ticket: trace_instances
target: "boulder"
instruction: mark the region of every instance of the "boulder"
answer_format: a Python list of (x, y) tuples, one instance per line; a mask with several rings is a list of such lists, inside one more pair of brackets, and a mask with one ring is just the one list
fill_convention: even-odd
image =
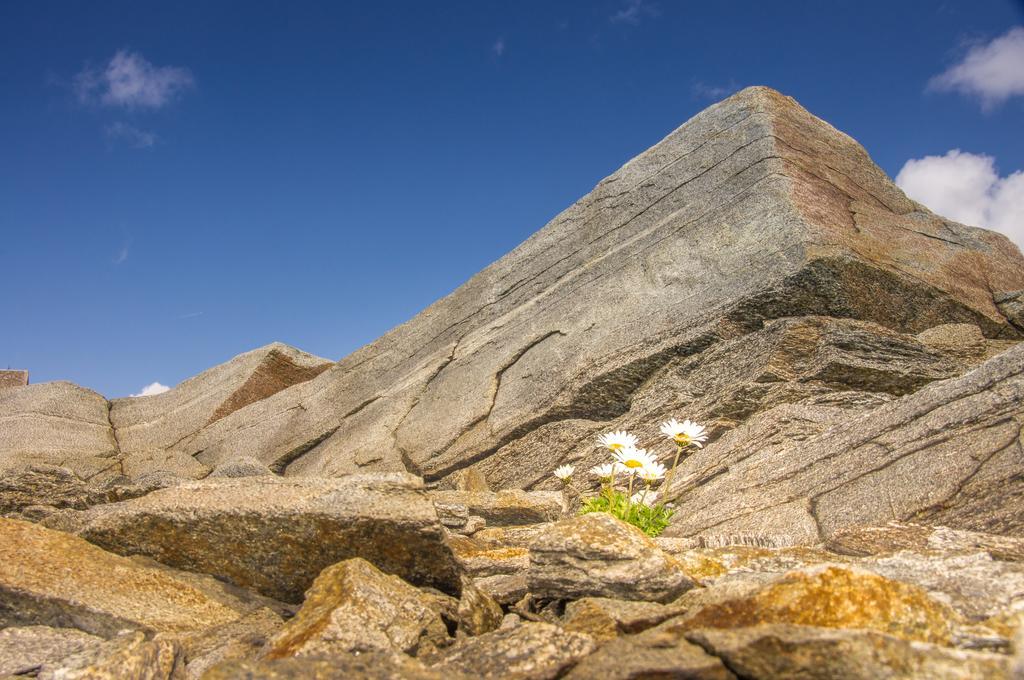
[(123, 680), (127, 678), (137, 678), (147, 680), (185, 680), (185, 663), (181, 648), (173, 639), (165, 639), (148, 641), (143, 633), (137, 631), (124, 633), (109, 641), (97, 646), (87, 648), (52, 664), (44, 664), (38, 675), (39, 680)]
[(109, 553), (77, 537), (18, 520), (0, 519), (0, 626), (44, 625), (76, 628), (98, 636), (111, 637), (124, 628), (148, 632), (182, 633), (225, 623), (239, 618), (242, 607), (235, 602), (218, 601), (184, 580), (176, 578), (165, 570), (142, 565), (130, 559)]
[(26, 626), (0, 629), (0, 677), (36, 673), (43, 665), (57, 662), (72, 654), (101, 645), (104, 639), (72, 628), (53, 628), (46, 626)]
[(463, 530), (472, 517), (479, 517), (490, 527), (529, 525), (553, 521), (561, 518), (567, 510), (565, 499), (561, 493), (549, 491), (528, 492), (516, 489), (495, 492), (455, 491), (433, 491), (428, 494), (433, 501), (443, 524), (452, 530)]
[(231, 659), (255, 659), (259, 657), (271, 637), (277, 633), (285, 623), (280, 615), (270, 608), (264, 607), (246, 614), (234, 621), (176, 638), (180, 643), (187, 661), (186, 676), (189, 680), (199, 680), (207, 670), (218, 664)]
[(109, 407), (106, 399), (92, 391), (67, 382), (48, 382), (0, 390), (0, 470), (43, 464), (68, 468), (81, 479), (89, 479), (105, 473), (114, 475), (120, 471), (117, 460), (119, 450), (109, 418)]
[(699, 646), (688, 641), (680, 635), (655, 628), (636, 635), (623, 636), (605, 643), (595, 652), (583, 659), (565, 676), (565, 680), (589, 680), (596, 678), (611, 680), (644, 680), (658, 678), (692, 678), (698, 680), (735, 680), (736, 676), (715, 656), (710, 655)]
[(923, 525), (892, 522), (882, 526), (855, 526), (842, 529), (833, 534), (825, 546), (830, 550), (840, 554), (856, 556), (879, 556), (890, 555), (900, 551), (933, 552), (945, 554), (971, 554), (979, 552), (987, 553), (997, 560), (1013, 562), (1024, 562), (1024, 538), (1006, 536)]
[(322, 570), (307, 592), (302, 609), (268, 642), (265, 654), (270, 659), (298, 656), (321, 656), (339, 654), (357, 654), (368, 651), (390, 651), (415, 655), (425, 650), (429, 651), (448, 643), (447, 630), (438, 612), (431, 606), (432, 601), (419, 591), (395, 576), (385, 574), (364, 559), (354, 557)]
[(969, 678), (1006, 678), (1010, 660), (1004, 655), (952, 649), (933, 644), (914, 642), (870, 630), (843, 630), (776, 624), (724, 630), (720, 629), (697, 630), (687, 635), (688, 639), (722, 660), (738, 676), (755, 680), (781, 678), (799, 678), (809, 680), (874, 680), (878, 678), (948, 680), (963, 680)]
[(458, 629), (471, 636), (484, 634), (499, 628), (503, 622), (504, 612), (498, 603), (490, 596), (474, 584), (472, 580), (464, 577), (462, 581), (462, 593), (457, 607)]
[(471, 680), (466, 676), (448, 671), (444, 673), (428, 669), (417, 660), (400, 654), (379, 652), (365, 652), (358, 655), (335, 655), (327, 657), (306, 657), (264, 660), (229, 660), (216, 665), (202, 676), (202, 680), (324, 680), (425, 680)]
[(591, 596), (635, 600), (668, 601), (677, 597), (695, 585), (679, 563), (639, 530), (605, 513), (592, 513), (556, 522), (530, 545), (530, 565), (527, 577), (529, 590), (534, 596), (543, 599), (575, 599)]
[(595, 643), (588, 635), (563, 630), (557, 626), (545, 623), (523, 623), (514, 627), (464, 639), (445, 651), (431, 667), (446, 676), (451, 673), (477, 678), (546, 680), (560, 677), (577, 662), (595, 649)]
[(706, 533), (785, 533), (795, 543), (817, 543), (850, 526), (907, 521), (999, 534), (1017, 535), (1024, 530), (1024, 454), (1021, 450), (1019, 421), (1024, 415), (1024, 346), (1016, 346), (961, 377), (933, 384), (862, 415), (839, 422), (826, 431), (801, 441), (787, 440), (770, 447), (745, 432), (708, 447), (688, 460), (670, 494), (678, 504), (672, 527), (673, 535), (696, 536)]
[(727, 582), (689, 593), (674, 604), (687, 610), (684, 615), (661, 624), (659, 628), (671, 631), (688, 631), (703, 628), (729, 629), (765, 624), (783, 623), (831, 628), (856, 628), (873, 630), (904, 639), (947, 645), (951, 644), (962, 617), (948, 605), (932, 597), (922, 588), (886, 578), (859, 568), (833, 565), (806, 568), (767, 578)]
[(684, 612), (680, 608), (652, 602), (621, 600), (606, 598), (587, 597), (567, 603), (563, 620), (563, 627), (568, 630), (586, 633), (599, 640), (612, 639), (621, 635), (638, 633)]
[(278, 477), (224, 478), (192, 482), (124, 502), (94, 507), (65, 520), (68, 526), (93, 543), (117, 553), (145, 555), (176, 568), (209, 574), (285, 602), (298, 602), (321, 570), (339, 561), (359, 556), (413, 584), (435, 586), (449, 592), (458, 592), (457, 568), (431, 501), (423, 492), (418, 478), (397, 474), (326, 479), (283, 479)]

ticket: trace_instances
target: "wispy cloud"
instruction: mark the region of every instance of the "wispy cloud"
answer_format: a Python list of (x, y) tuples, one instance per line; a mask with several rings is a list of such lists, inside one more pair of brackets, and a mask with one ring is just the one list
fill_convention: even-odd
[(660, 15), (660, 11), (656, 5), (650, 3), (645, 0), (626, 0), (623, 6), (608, 18), (613, 23), (619, 23), (633, 25), (639, 25), (643, 19), (656, 17)]
[(131, 237), (126, 235), (113, 260), (115, 265), (119, 265), (125, 262), (129, 258), (132, 241)]
[(700, 81), (695, 81), (691, 87), (691, 93), (694, 99), (714, 100), (715, 101), (720, 100), (736, 92), (742, 88), (734, 81), (730, 80), (727, 85), (710, 85)]
[(158, 109), (168, 104), (182, 92), (194, 86), (194, 79), (189, 69), (172, 66), (155, 66), (139, 54), (125, 50), (119, 50), (102, 69), (88, 66), (75, 76), (74, 83), (76, 93), (82, 103), (96, 103), (106, 106), (133, 109)]
[(1024, 249), (1024, 171), (1019, 170), (1003, 177), (999, 175), (993, 157), (982, 154), (974, 154), (954, 149), (941, 156), (928, 156), (907, 161), (896, 177), (896, 182), (909, 197), (923, 204), (936, 213), (965, 224), (984, 227), (1003, 233)]
[(1024, 27), (1018, 26), (988, 43), (973, 45), (961, 61), (929, 81), (928, 90), (953, 91), (980, 98), (983, 109), (988, 110), (1002, 103), (1013, 96), (1024, 95)]
[(158, 382), (154, 382), (143, 387), (139, 393), (129, 395), (132, 397), (143, 397), (157, 395), (169, 391), (171, 388)]
[(109, 140), (126, 144), (132, 148), (139, 149), (148, 149), (153, 147), (158, 141), (158, 136), (154, 133), (142, 130), (136, 127), (126, 123), (118, 121), (107, 126), (104, 130), (106, 136)]
[(203, 310), (198, 312), (194, 312), (183, 314), (178, 317), (179, 320), (184, 320), (198, 317), (204, 314)]
[(506, 48), (506, 44), (504, 38), (498, 38), (492, 45), (491, 50), (492, 54), (496, 57), (501, 57), (505, 52)]

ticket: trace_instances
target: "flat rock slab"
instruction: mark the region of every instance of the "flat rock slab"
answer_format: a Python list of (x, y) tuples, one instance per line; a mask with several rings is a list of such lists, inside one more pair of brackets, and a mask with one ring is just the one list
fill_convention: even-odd
[(162, 639), (148, 640), (143, 632), (126, 632), (109, 641), (68, 656), (56, 663), (43, 665), (38, 675), (39, 680), (123, 680), (127, 679), (160, 680), (185, 680), (185, 659), (180, 645), (174, 639)]
[(574, 599), (591, 596), (636, 600), (670, 601), (695, 585), (678, 561), (663, 551), (641, 531), (605, 513), (592, 513), (554, 523), (530, 545), (530, 565), (527, 577), (530, 592), (539, 599)]
[(0, 519), (0, 627), (37, 624), (75, 628), (103, 637), (110, 637), (122, 629), (182, 633), (229, 622), (240, 617), (238, 611), (208, 596), (201, 590), (163, 570), (142, 565), (133, 560), (110, 553), (77, 537), (18, 520)]
[(393, 474), (324, 479), (284, 479), (276, 477), (224, 478), (191, 482), (125, 502), (95, 507), (64, 519), (67, 526), (88, 540), (116, 553), (145, 555), (176, 568), (213, 575), (237, 585), (286, 602), (301, 602), (304, 592), (324, 568), (348, 558), (361, 557), (383, 570), (414, 584), (432, 586), (448, 592), (458, 592), (457, 569), (433, 505), (422, 490), (420, 480), (409, 475)]
[(104, 639), (72, 628), (54, 628), (46, 626), (27, 626), (0, 629), (0, 677), (23, 674), (38, 671), (44, 664), (56, 662), (70, 655), (104, 643)]
[(909, 641), (870, 630), (844, 630), (786, 625), (762, 625), (730, 630), (701, 630), (687, 635), (687, 639), (719, 657), (742, 678), (800, 678), (804, 680), (874, 680), (878, 678), (927, 678), (933, 680), (963, 680), (969, 678), (1006, 678), (1011, 661), (1006, 655), (952, 649), (938, 645)]

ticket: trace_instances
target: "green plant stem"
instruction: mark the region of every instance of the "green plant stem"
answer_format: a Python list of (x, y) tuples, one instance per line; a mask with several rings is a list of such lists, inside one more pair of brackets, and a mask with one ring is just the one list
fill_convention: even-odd
[(671, 484), (674, 478), (679, 459), (684, 447), (680, 444), (677, 444), (677, 448), (671, 469), (662, 487), (664, 490), (659, 505), (664, 506), (666, 501), (667, 494), (671, 487)]

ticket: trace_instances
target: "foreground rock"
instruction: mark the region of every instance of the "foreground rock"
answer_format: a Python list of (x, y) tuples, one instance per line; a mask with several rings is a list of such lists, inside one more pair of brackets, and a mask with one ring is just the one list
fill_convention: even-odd
[(376, 652), (368, 652), (357, 655), (336, 655), (322, 658), (310, 657), (264, 660), (231, 660), (217, 665), (203, 675), (202, 680), (335, 680), (436, 680), (470, 680), (470, 677), (449, 671), (441, 672), (428, 669), (415, 659), (399, 654)]
[(137, 678), (147, 680), (185, 680), (185, 663), (181, 648), (175, 641), (169, 639), (148, 640), (142, 632), (127, 632), (110, 641), (71, 655), (54, 664), (44, 664), (38, 675), (39, 680), (122, 680), (128, 678)]
[(0, 677), (36, 673), (43, 665), (57, 662), (72, 654), (100, 645), (105, 641), (101, 638), (70, 628), (53, 628), (46, 626), (27, 626), (0, 629)]
[(809, 680), (874, 680), (878, 678), (927, 678), (933, 680), (964, 680), (968, 678), (1008, 678), (1009, 658), (1004, 655), (956, 650), (926, 643), (914, 642), (868, 630), (842, 630), (784, 625), (763, 625), (729, 630), (699, 630), (687, 636), (690, 640), (723, 660), (727, 666), (741, 677), (756, 680), (782, 678), (799, 678)]
[(535, 597), (543, 599), (575, 599), (594, 596), (636, 600), (667, 601), (674, 599), (695, 585), (681, 565), (639, 530), (605, 513), (592, 513), (554, 523), (530, 547), (530, 565), (527, 578), (529, 590)]
[(109, 553), (79, 538), (20, 521), (0, 519), (0, 627), (39, 624), (58, 627), (72, 627), (103, 637), (110, 637), (124, 629), (178, 633), (193, 631), (233, 621), (240, 616), (239, 610), (213, 598), (184, 580), (175, 578), (163, 570), (142, 565), (132, 560)]
[(384, 574), (367, 561), (357, 558), (338, 563), (322, 571), (306, 594), (305, 602), (294, 619), (290, 621), (269, 641), (265, 656), (270, 659), (298, 656), (318, 656), (376, 651), (408, 653), (415, 656), (422, 651), (432, 651), (448, 643), (447, 630), (431, 600), (418, 590), (394, 576)]
[(117, 553), (145, 555), (176, 568), (209, 574), (286, 602), (298, 602), (323, 568), (352, 557), (361, 557), (413, 584), (433, 586), (449, 592), (458, 592), (457, 570), (432, 503), (422, 492), (420, 480), (407, 475), (380, 475), (327, 479), (283, 479), (275, 477), (226, 478), (193, 482), (128, 501), (94, 508), (61, 520), (89, 541)]
[(525, 623), (506, 630), (500, 630), (464, 640), (445, 652), (441, 660), (432, 667), (446, 675), (454, 673), (476, 678), (518, 678), (534, 680), (546, 680), (558, 677), (595, 649), (595, 642), (587, 635), (566, 631), (556, 626), (543, 623)]

